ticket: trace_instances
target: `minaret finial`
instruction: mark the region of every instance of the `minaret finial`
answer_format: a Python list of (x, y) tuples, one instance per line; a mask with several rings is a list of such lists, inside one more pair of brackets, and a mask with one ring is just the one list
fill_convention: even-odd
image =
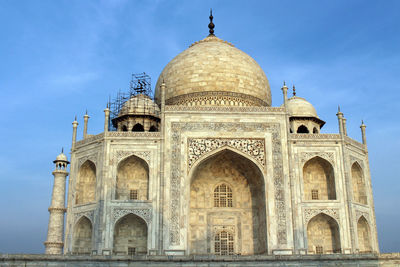
[(283, 82), (283, 86), (286, 86), (286, 82), (284, 80)]
[(340, 105), (338, 105), (338, 112), (341, 112), (340, 107)]
[(77, 121), (77, 116), (75, 114), (75, 121)]
[(293, 85), (293, 96), (296, 96), (296, 92), (295, 85)]
[(88, 113), (87, 108), (86, 111), (85, 115), (89, 114)]
[(210, 9), (210, 17), (209, 15), (210, 22), (208, 26), (209, 28), (209, 36), (214, 36), (214, 30), (215, 24), (214, 26), (213, 20), (212, 9)]

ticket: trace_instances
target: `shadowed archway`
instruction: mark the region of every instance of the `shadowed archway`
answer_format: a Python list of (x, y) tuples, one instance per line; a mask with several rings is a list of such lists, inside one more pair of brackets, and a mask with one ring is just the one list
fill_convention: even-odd
[[(240, 154), (228, 149), (224, 149), (204, 159), (193, 168), (191, 177), (190, 192), (189, 223), (188, 239), (190, 254), (212, 254), (223, 255), (234, 254), (249, 255), (267, 252), (266, 203), (264, 177), (259, 167), (251, 160)], [(229, 233), (226, 240), (223, 233)]]

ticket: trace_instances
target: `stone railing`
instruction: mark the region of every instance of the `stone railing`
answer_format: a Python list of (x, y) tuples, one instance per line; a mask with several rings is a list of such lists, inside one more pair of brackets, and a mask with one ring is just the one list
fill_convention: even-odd
[(197, 106), (175, 105), (166, 105), (165, 107), (165, 111), (198, 111), (205, 112), (203, 111), (220, 112), (259, 112), (280, 113), (285, 112), (285, 108), (281, 107), (275, 107), (253, 106)]
[(303, 139), (310, 140), (340, 140), (340, 138), (341, 138), (339, 134), (291, 134), (289, 135), (291, 139), (298, 139), (305, 140)]
[(97, 141), (104, 138), (104, 133), (99, 133), (101, 134), (91, 136), (87, 138), (76, 142), (76, 146), (81, 146), (85, 144)]
[(94, 135), (82, 140), (76, 142), (76, 146), (78, 147), (94, 142), (104, 139), (104, 137), (126, 137), (147, 138), (160, 138), (162, 133), (158, 132), (129, 132), (115, 131), (111, 131), (109, 132), (101, 133), (97, 135)]
[(345, 142), (358, 148), (363, 150), (366, 149), (365, 145), (347, 136), (346, 135), (344, 139), (345, 141)]
[(106, 137), (130, 137), (155, 138), (159, 138), (161, 137), (161, 133), (159, 132), (133, 132), (115, 131), (108, 131), (110, 132), (106, 132)]

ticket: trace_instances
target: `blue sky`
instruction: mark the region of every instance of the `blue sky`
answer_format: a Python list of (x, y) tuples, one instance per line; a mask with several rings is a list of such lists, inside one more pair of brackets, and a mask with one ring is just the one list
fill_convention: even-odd
[(400, 251), (400, 212), (396, 206), (400, 200), (400, 181), (398, 173), (400, 142), (397, 136), (400, 131), (399, 118), (400, 30), (399, 1), (304, 0), (300, 1), (106, 1), (26, 1), (0, 0), (0, 88), (1, 96), (0, 137), (3, 141), (0, 156), (0, 252), (7, 253), (43, 253), (48, 221), (48, 208), (51, 196), (53, 161), (63, 147), (69, 152), (71, 142), (73, 117), (77, 114), (80, 125), (78, 139), (82, 136), (82, 117), (87, 108), (91, 118), (89, 122), (89, 134), (102, 133), (103, 123), (103, 111), (108, 97), (128, 88), (131, 73), (145, 72), (150, 75), (154, 86), (163, 67), (176, 55), (194, 42), (204, 38), (208, 32), (208, 14), (211, 6), (214, 11), (215, 34), (219, 37), (230, 42), (253, 57), (264, 70), (270, 82), (273, 98), (273, 106), (280, 106), (282, 98), (280, 88), (284, 79), (290, 85), (295, 84), (299, 96), (304, 97), (314, 105), (321, 119), (327, 122), (323, 129), (323, 133), (337, 133), (336, 111), (339, 103), (347, 120), (349, 136), (361, 140), (359, 125), (362, 118), (366, 122), (370, 162), (380, 247), (383, 252)]

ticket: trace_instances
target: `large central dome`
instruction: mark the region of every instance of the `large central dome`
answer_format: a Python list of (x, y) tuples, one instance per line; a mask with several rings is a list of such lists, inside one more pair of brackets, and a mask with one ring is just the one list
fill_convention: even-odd
[(160, 101), (160, 92), (159, 87), (164, 79), (166, 87), (165, 98), (166, 104), (173, 105), (209, 105), (264, 106), (271, 106), (271, 95), (269, 83), (265, 74), (261, 68), (254, 59), (231, 44), (218, 38), (213, 35), (211, 35), (200, 41), (196, 42), (169, 62), (160, 75), (156, 86), (155, 97), (158, 104)]

